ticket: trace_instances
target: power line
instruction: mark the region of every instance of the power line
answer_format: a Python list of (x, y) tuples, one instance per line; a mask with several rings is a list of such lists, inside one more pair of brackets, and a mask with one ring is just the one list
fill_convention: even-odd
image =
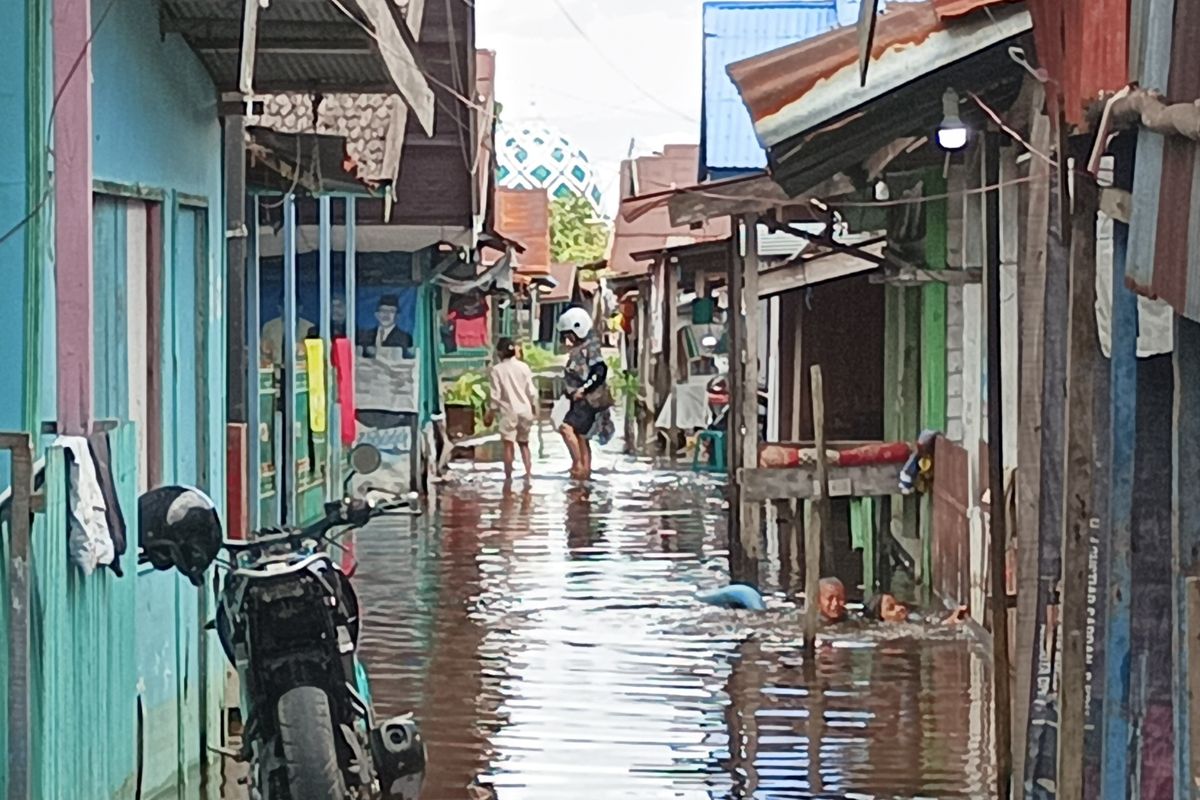
[(600, 58), (619, 76), (625, 80), (647, 98), (665, 110), (689, 122), (698, 123), (698, 119), (668, 105), (650, 92), (635, 79), (623, 70), (616, 62), (609, 58), (602, 48), (596, 43), (565, 7), (561, 0), (553, 0), (554, 3), (575, 32), (595, 49)]
[[(47, 139), (51, 135), (56, 114), (62, 96), (83, 62), (94, 40), (117, 1), (109, 0), (93, 27), (92, 31), (73, 61), (70, 69), (54, 95), (47, 121)], [(45, 188), (34, 207), (20, 220), (2, 234), (0, 234), (0, 245), (4, 244), (37, 217), (50, 199), (53, 188), (53, 176), (51, 176)], [(48, 146), (46, 150), (47, 155), (53, 156), (53, 149)]]

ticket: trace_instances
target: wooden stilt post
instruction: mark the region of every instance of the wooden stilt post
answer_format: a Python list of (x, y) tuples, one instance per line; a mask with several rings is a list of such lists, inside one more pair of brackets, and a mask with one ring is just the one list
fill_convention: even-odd
[(1065, 800), (1080, 800), (1084, 794), (1084, 696), (1087, 667), (1087, 568), (1092, 526), (1092, 399), (1097, 357), (1096, 312), (1093, 305), (1096, 294), (1096, 232), (1097, 188), (1091, 180), (1076, 174), (1072, 237), (1070, 243), (1070, 308), (1067, 363), (1067, 490), (1063, 493), (1062, 572), (1062, 673), (1058, 711), (1058, 793)]
[(823, 542), (828, 537), (829, 517), (829, 490), (828, 471), (824, 456), (825, 446), (823, 379), (820, 365), (812, 365), (811, 370), (811, 384), (812, 414), (817, 453), (816, 468), (817, 485), (814, 498), (809, 505), (810, 511), (805, 528), (806, 589), (805, 644), (806, 652), (813, 652), (819, 621), (819, 611), (817, 603), (821, 573)]
[(1069, 277), (1070, 294), (1066, 416), (1067, 421), (1065, 490), (1062, 497), (1063, 513), (1061, 616), (1063, 646), (1060, 688), (1058, 751), (1058, 790), (1062, 800), (1081, 800), (1083, 796), (1087, 603), (1091, 528), (1094, 513), (1092, 485), (1094, 376), (1098, 361), (1096, 321), (1094, 309), (1095, 279), (1097, 188), (1089, 177), (1076, 175)]
[[(1030, 700), (1034, 677), (1034, 653), (1037, 624), (1038, 583), (1038, 539), (1041, 493), (1041, 392), (1043, 380), (1046, 249), (1049, 207), (1049, 163), (1035, 157), (1029, 161), (1029, 175), (1022, 255), (1018, 273), (1018, 308), (1020, 331), (1019, 362), (1020, 366), (1018, 450), (1022, 467), (1017, 471), (1017, 625), (1015, 649), (1016, 680), (1015, 685), (1013, 756), (1014, 769), (1013, 796), (1018, 800), (1022, 797)], [(1045, 95), (1039, 88), (1030, 104), (1033, 110), (1030, 140), (1036, 150), (1046, 153), (1050, 148), (1050, 120), (1041, 110)]]
[(677, 460), (678, 441), (680, 430), (678, 419), (680, 352), (678, 330), (679, 326), (678, 291), (678, 264), (671, 256), (663, 256), (661, 262), (657, 267), (663, 271), (667, 322), (663, 345), (668, 347), (668, 357), (670, 412), (669, 440), (668, 445), (670, 462), (674, 464)]
[(1011, 700), (1007, 614), (1006, 558), (1007, 508), (1004, 475), (1003, 427), (1003, 406), (1000, 274), (1001, 267), (999, 189), (999, 133), (990, 130), (985, 133), (985, 185), (993, 188), (985, 194), (985, 274), (987, 321), (987, 401), (990, 504), (990, 606), (993, 642), (993, 700), (995, 755), (997, 780), (996, 797), (1008, 800), (1011, 777)]
[(742, 390), (744, 375), (740, 356), (745, 336), (745, 321), (742, 314), (743, 262), (741, 247), (741, 219), (735, 216), (731, 218), (731, 235), (727, 267), (727, 319), (729, 363), (727, 380), (729, 393), (729, 402), (726, 414), (726, 433), (727, 463), (729, 472), (728, 495), (728, 541), (731, 581), (736, 582), (749, 582), (753, 568), (742, 545), (741, 484), (740, 470), (744, 442), (740, 434), (741, 422)]
[[(759, 353), (758, 243), (756, 215), (747, 214), (743, 223), (744, 264), (742, 301), (745, 313), (743, 348), (742, 352), (743, 372), (741, 415), (742, 458), (741, 467), (754, 470), (758, 465), (759, 423), (758, 415)], [(742, 501), (740, 505), (741, 518), (740, 533), (743, 551), (752, 568), (754, 584), (758, 582), (758, 558), (761, 533), (762, 506), (758, 503), (749, 503)]]

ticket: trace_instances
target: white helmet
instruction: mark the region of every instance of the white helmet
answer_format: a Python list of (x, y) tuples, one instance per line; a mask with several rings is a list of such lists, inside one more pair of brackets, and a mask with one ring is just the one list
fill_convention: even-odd
[(573, 307), (567, 310), (558, 319), (556, 328), (559, 333), (571, 333), (581, 340), (585, 339), (592, 330), (593, 324), (591, 316), (584, 308)]

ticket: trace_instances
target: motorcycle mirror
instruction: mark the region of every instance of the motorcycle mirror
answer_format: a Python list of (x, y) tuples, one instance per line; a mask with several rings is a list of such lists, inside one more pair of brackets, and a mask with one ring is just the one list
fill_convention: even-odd
[(356, 446), (350, 451), (349, 457), (350, 463), (355, 472), (361, 475), (368, 475), (378, 470), (382, 464), (382, 454), (379, 449), (369, 444), (364, 443)]

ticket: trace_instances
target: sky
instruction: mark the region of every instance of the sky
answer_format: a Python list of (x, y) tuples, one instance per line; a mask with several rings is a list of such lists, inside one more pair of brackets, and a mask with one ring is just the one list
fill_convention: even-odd
[(701, 86), (701, 30), (702, 0), (475, 0), (478, 47), (497, 51), (496, 74), (497, 100), (503, 104), (502, 120), (506, 123), (538, 123), (560, 131), (597, 165), (599, 183), (605, 193), (604, 210), (610, 215), (616, 211), (619, 163), (631, 150), (638, 156), (660, 150), (663, 145), (698, 142)]

